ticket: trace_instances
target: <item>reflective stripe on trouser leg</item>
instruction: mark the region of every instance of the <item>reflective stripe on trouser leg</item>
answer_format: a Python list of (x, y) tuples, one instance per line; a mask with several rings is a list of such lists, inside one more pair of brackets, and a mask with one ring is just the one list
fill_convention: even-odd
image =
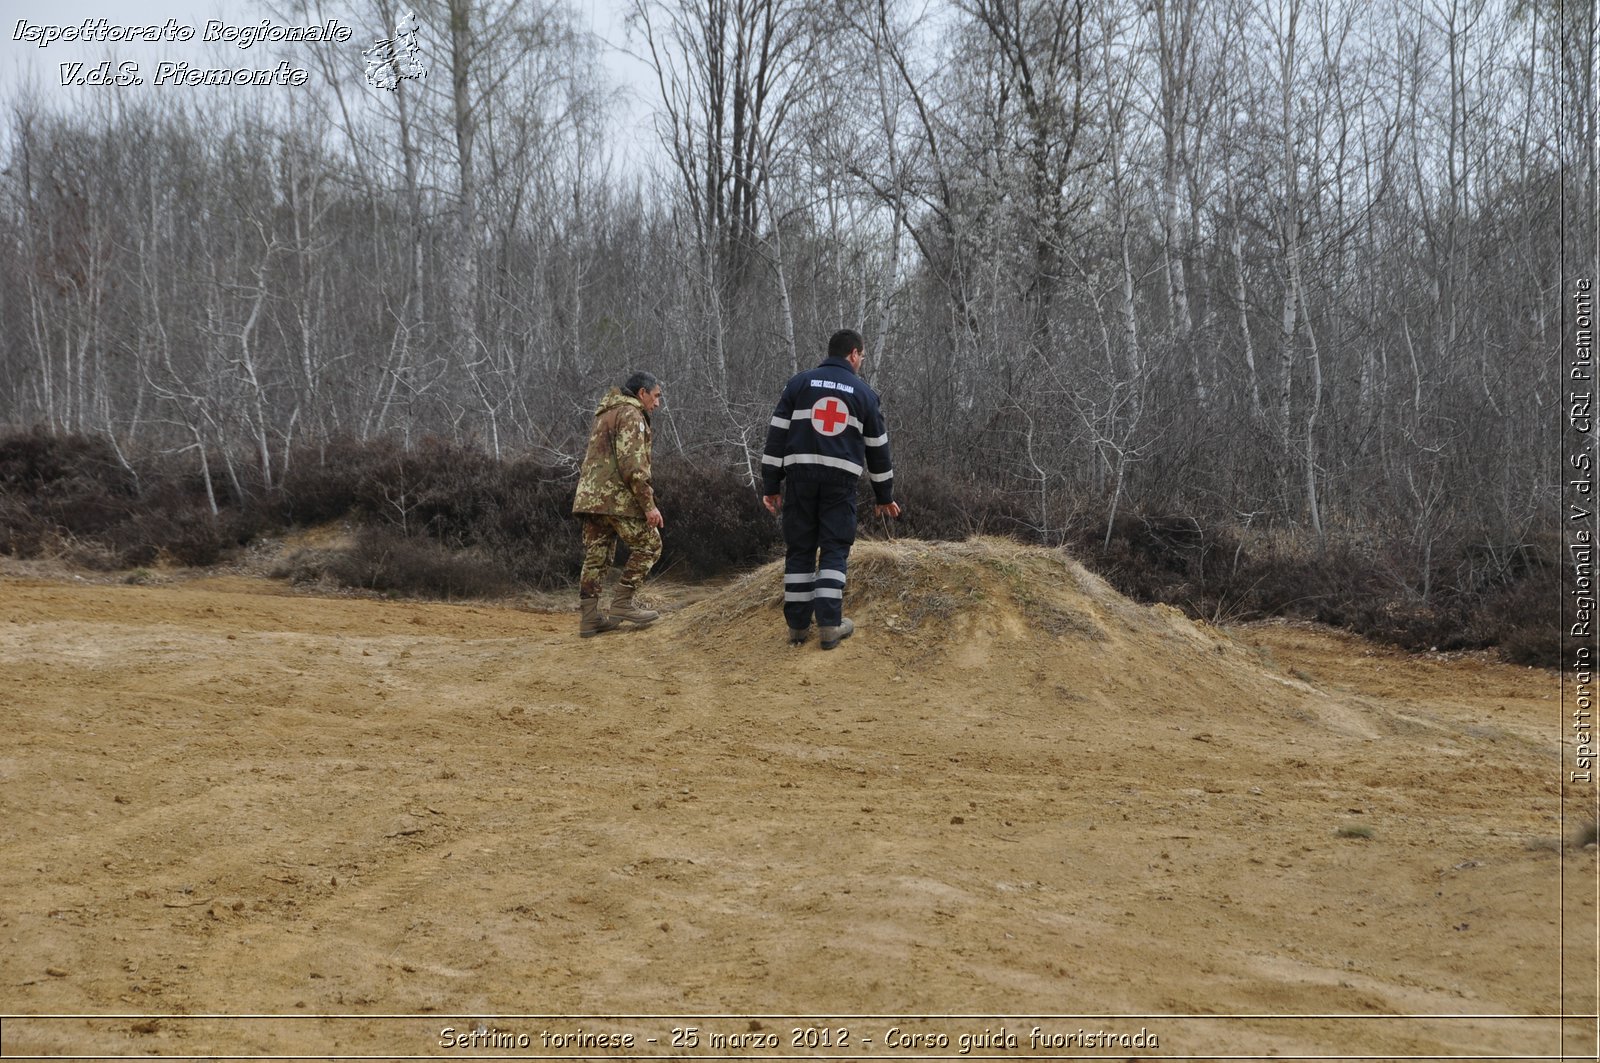
[(790, 628), (802, 629), (810, 626), (814, 597), (814, 572), (794, 573), (786, 572), (784, 578), (783, 606), (786, 622)]
[(842, 603), (845, 581), (845, 572), (836, 568), (821, 568), (818, 572), (814, 591), (816, 600), (814, 606), (819, 625), (824, 626), (837, 625), (842, 614)]
[(815, 589), (814, 611), (817, 624), (822, 627), (837, 626), (843, 614), (842, 603), (849, 553), (855, 537), (856, 525), (856, 486), (851, 485), (827, 485), (820, 493), (818, 504), (818, 567)]
[(785, 486), (783, 507), (781, 513), (783, 530), (787, 547), (785, 565), (783, 609), (787, 625), (794, 629), (806, 629), (812, 624), (816, 565), (817, 534), (815, 485), (791, 480)]

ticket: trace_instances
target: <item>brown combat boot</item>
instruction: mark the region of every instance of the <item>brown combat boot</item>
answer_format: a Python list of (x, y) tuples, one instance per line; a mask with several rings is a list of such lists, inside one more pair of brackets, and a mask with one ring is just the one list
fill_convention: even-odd
[(601, 614), (598, 598), (582, 597), (580, 601), (580, 637), (585, 638), (614, 630), (619, 626), (619, 619)]
[(838, 626), (826, 626), (820, 627), (820, 645), (823, 650), (832, 650), (853, 633), (854, 627), (852, 620), (848, 618), (843, 618)]
[(619, 585), (615, 593), (609, 610), (611, 618), (615, 621), (625, 620), (640, 626), (646, 626), (660, 617), (659, 612), (639, 605), (634, 601), (635, 588)]

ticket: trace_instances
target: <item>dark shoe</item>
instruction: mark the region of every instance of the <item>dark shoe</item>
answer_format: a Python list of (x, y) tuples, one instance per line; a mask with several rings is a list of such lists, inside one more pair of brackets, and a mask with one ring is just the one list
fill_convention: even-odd
[(842, 641), (850, 636), (854, 630), (853, 622), (848, 618), (843, 618), (837, 627), (824, 626), (820, 628), (821, 646), (822, 650), (830, 650), (834, 648)]
[(619, 626), (619, 620), (600, 614), (598, 598), (580, 598), (580, 637), (585, 638), (614, 630)]
[(619, 587), (615, 593), (609, 612), (611, 617), (616, 620), (625, 620), (640, 626), (646, 626), (660, 617), (659, 612), (639, 605), (634, 601), (634, 588)]
[(803, 644), (808, 641), (811, 635), (811, 629), (809, 626), (804, 628), (788, 628), (788, 643), (792, 646), (798, 646)]

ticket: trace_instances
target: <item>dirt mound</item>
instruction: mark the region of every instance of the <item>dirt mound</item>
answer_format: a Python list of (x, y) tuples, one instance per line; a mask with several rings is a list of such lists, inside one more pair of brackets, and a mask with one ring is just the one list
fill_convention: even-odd
[[(926, 622), (949, 621), (952, 617), (1003, 613), (1032, 615), (1048, 630), (1080, 630), (1091, 638), (1101, 634), (1084, 607), (1091, 601), (1107, 602), (1116, 596), (1106, 585), (1062, 553), (1032, 548), (1000, 539), (979, 539), (958, 543), (911, 541), (859, 543), (850, 558), (847, 605), (851, 614), (903, 633), (915, 632)], [(727, 589), (693, 607), (712, 627), (729, 626), (737, 629), (764, 612), (782, 618), (777, 593), (782, 587), (783, 562), (773, 562), (751, 573)]]
[[(1180, 632), (1189, 638), (1206, 638), (1175, 611), (1141, 609), (1066, 554), (993, 538), (980, 538), (964, 542), (867, 542), (856, 545), (851, 557), (845, 608), (861, 628), (878, 628), (900, 639), (917, 639), (934, 644), (955, 641), (975, 631), (998, 631), (1016, 639), (1041, 637), (1103, 642), (1115, 631)], [(712, 636), (749, 635), (751, 623), (770, 620), (781, 628), (782, 562), (774, 562), (754, 571), (726, 589), (683, 611)]]
[[(1142, 606), (1130, 601), (1063, 551), (1027, 546), (1003, 539), (981, 538), (959, 543), (910, 541), (860, 543), (852, 553), (844, 607), (858, 627), (851, 650), (888, 668), (933, 670), (944, 678), (996, 668), (1028, 666), (1038, 675), (1080, 690), (1121, 691), (1131, 682), (1142, 700), (1160, 702), (1158, 677), (1182, 674), (1186, 683), (1209, 680), (1234, 692), (1240, 682), (1276, 692), (1296, 682), (1263, 667), (1259, 656), (1208, 625), (1193, 622), (1169, 606)], [(774, 562), (668, 618), (661, 631), (758, 655), (781, 641), (785, 627), (781, 608), (782, 562)]]

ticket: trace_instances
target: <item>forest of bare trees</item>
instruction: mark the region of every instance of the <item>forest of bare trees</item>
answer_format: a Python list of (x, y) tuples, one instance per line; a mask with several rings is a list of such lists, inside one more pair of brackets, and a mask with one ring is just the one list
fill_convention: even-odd
[[(371, 88), (357, 47), (294, 52), (322, 64), (305, 90), (73, 95), (70, 108), (33, 94), (8, 101), (0, 157), (0, 423), (103, 437), (121, 452), (186, 453), (219, 490), (261, 491), (332, 439), (447, 439), (561, 466), (577, 461), (596, 396), (636, 366), (667, 381), (656, 448), (752, 476), (776, 389), (842, 325), (869, 336), (867, 376), (884, 397), (905, 499), (915, 502), (920, 477), (977, 480), (1014, 493), (1043, 541), (1123, 512), (1191, 514), (1315, 542), (1379, 536), (1411, 546), (1423, 595), (1432, 545), (1446, 536), (1511, 550), (1551, 520), (1560, 486), (1562, 276), (1594, 275), (1592, 5), (1538, 0), (629, 0), (630, 42), (652, 71), (656, 164), (619, 162), (616, 89), (574, 12), (542, 0), (416, 0), (429, 77)], [(392, 0), (303, 1), (278, 7), (283, 21), (394, 26), (404, 6)]]

